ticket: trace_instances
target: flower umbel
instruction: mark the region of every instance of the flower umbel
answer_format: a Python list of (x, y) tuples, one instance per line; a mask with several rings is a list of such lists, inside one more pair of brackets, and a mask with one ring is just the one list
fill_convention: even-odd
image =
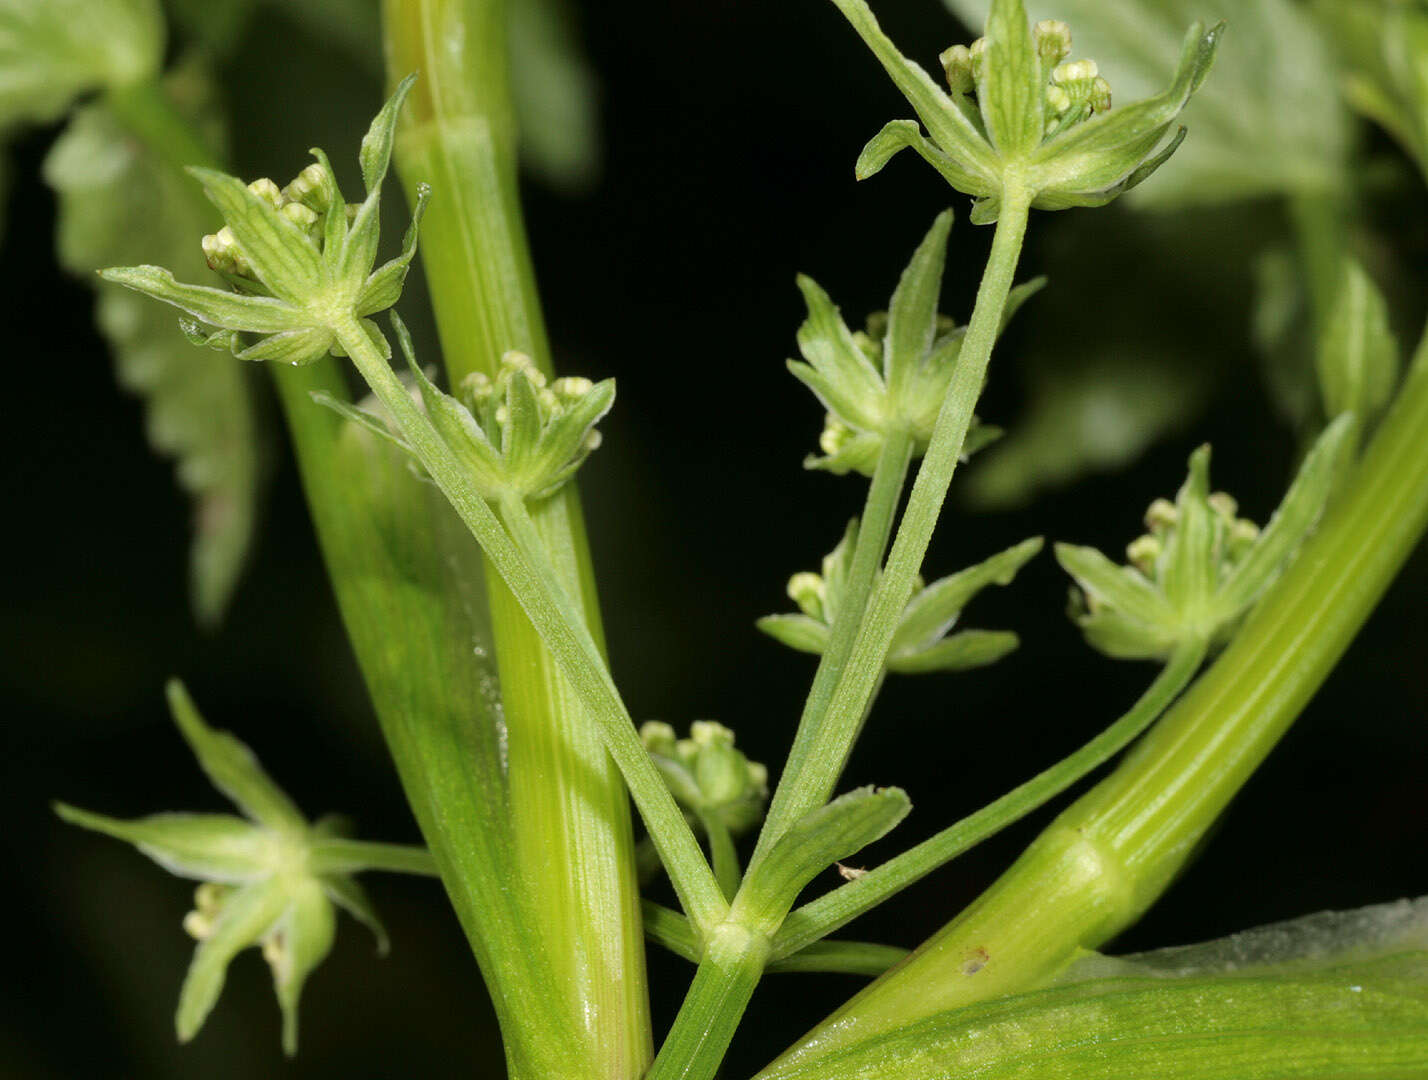
[[(968, 630), (950, 633), (966, 605), (987, 585), (1009, 585), (1021, 567), (1042, 549), (1043, 539), (1035, 536), (976, 565), (927, 585), (917, 577), (912, 596), (904, 609), (888, 654), (887, 671), (905, 673), (964, 670), (993, 663), (1017, 648), (1019, 640), (1015, 632)], [(851, 521), (839, 545), (823, 560), (821, 573), (800, 572), (789, 579), (787, 591), (802, 613), (766, 616), (758, 621), (759, 629), (798, 651), (821, 654), (831, 638), (833, 624), (840, 609), (857, 536), (858, 521)]]
[(169, 703), (177, 726), (208, 778), (246, 815), (166, 813), (126, 822), (57, 803), (56, 811), (66, 821), (128, 842), (175, 875), (199, 880), (194, 909), (184, 918), (183, 927), (199, 944), (182, 988), (175, 1020), (179, 1039), (186, 1042), (198, 1032), (219, 997), (229, 964), (245, 947), (258, 946), (272, 969), (276, 994), (283, 1013), (283, 1046), (288, 1055), (297, 1052), (297, 1006), (305, 980), (331, 950), (339, 906), (372, 929), (382, 954), (389, 948), (385, 931), (354, 873), (374, 869), (425, 874), (437, 872), (429, 855), (423, 849), (346, 840), (341, 819), (330, 816), (310, 825), (289, 797), (267, 775), (250, 750), (230, 734), (209, 728), (180, 683), (173, 681), (168, 688)]
[[(190, 168), (224, 218), (225, 226), (201, 241), (208, 264), (228, 282), (230, 289), (181, 284), (165, 269), (149, 266), (106, 269), (100, 276), (176, 306), (193, 318), (181, 324), (194, 342), (231, 351), (244, 360), (272, 360), (297, 365), (313, 362), (326, 353), (343, 354), (337, 343), (338, 329), (356, 319), (387, 356), (391, 350), (370, 316), (394, 305), (400, 296), (416, 247), (419, 224), (430, 191), (422, 189), (399, 256), (374, 269), (379, 237), (380, 196), (390, 163), (397, 115), (415, 77), (407, 77), (377, 115), (362, 142), (360, 160), (367, 197), (358, 205), (345, 202), (325, 153), (313, 149), (316, 160), (283, 189), (266, 177), (249, 184), (212, 169)], [(251, 344), (243, 335), (260, 335)]]
[[(869, 317), (866, 331), (851, 332), (824, 289), (805, 275), (797, 280), (810, 314), (797, 335), (804, 362), (788, 361), (789, 370), (816, 394), (828, 412), (820, 443), (825, 456), (807, 458), (806, 466), (843, 474), (853, 470), (871, 476), (887, 433), (898, 429), (911, 435), (915, 455), (925, 453), (968, 329), (937, 313), (952, 214), (940, 214), (904, 271), (887, 312)], [(999, 436), (1001, 430), (974, 420), (963, 448), (964, 459)], [(1005, 309), (1004, 322), (1045, 283), (1042, 278), (1013, 289)]]
[(937, 169), (953, 187), (977, 199), (970, 218), (979, 225), (997, 221), (1007, 195), (1047, 210), (1103, 205), (1146, 179), (1175, 151), (1185, 129), (1171, 133), (1176, 119), (1210, 70), (1221, 29), (1192, 25), (1170, 86), (1158, 96), (1112, 109), (1111, 89), (1092, 60), (1070, 60), (1071, 34), (1065, 23), (1048, 19), (1029, 27), (1022, 0), (993, 0), (983, 36), (970, 47), (954, 46), (941, 55), (949, 90), (943, 91), (922, 68), (904, 57), (883, 32), (864, 0), (834, 0), (907, 98), (921, 121), (901, 120), (891, 122), (865, 146), (856, 166), (859, 180), (872, 176), (897, 152), (910, 147)]
[(712, 815), (734, 835), (744, 832), (760, 820), (768, 794), (768, 770), (761, 764), (749, 761), (735, 746), (735, 732), (713, 721), (696, 721), (691, 724), (689, 738), (678, 739), (673, 728), (663, 722), (649, 721), (640, 726), (640, 737), (679, 804), (698, 819)]
[[(596, 383), (581, 377), (546, 378), (530, 357), (515, 351), (504, 354), (494, 381), (480, 372), (469, 375), (452, 395), (439, 390), (416, 362), (409, 333), (395, 311), (391, 317), (396, 336), (433, 425), (461, 461), (475, 487), (485, 498), (494, 500), (509, 492), (531, 499), (546, 498), (560, 489), (602, 440), (594, 426), (613, 406), (616, 385), (612, 378)], [(413, 457), (413, 467), (420, 471), (413, 448), (389, 426), (382, 413), (355, 407), (320, 392), (315, 399), (398, 445)]]
[(1145, 517), (1148, 532), (1127, 545), (1128, 566), (1118, 566), (1096, 549), (1057, 543), (1056, 558), (1078, 584), (1072, 591), (1071, 614), (1093, 647), (1115, 658), (1167, 658), (1179, 644), (1196, 639), (1214, 647), (1226, 644), (1257, 599), (1280, 574), (1319, 519), (1331, 495), (1342, 455), (1353, 447), (1354, 416), (1344, 413), (1318, 438), (1266, 529), (1238, 517), (1237, 501), (1223, 492), (1210, 493), (1208, 445), (1191, 454), (1188, 477), (1173, 503), (1161, 498), (1152, 503)]

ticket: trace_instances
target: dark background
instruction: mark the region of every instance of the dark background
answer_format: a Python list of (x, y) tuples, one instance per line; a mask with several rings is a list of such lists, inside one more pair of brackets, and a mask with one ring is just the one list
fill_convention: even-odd
[[(183, 588), (188, 508), (141, 435), (141, 404), (116, 388), (84, 286), (63, 276), (52, 255), (53, 200), (36, 175), (53, 132), (31, 132), (15, 143), (3, 262), (10, 402), (0, 434), (10, 525), (0, 673), (8, 701), (0, 770), (8, 941), (0, 1013), (0, 1076), (442, 1077), (499, 1075), (500, 1047), (470, 953), (435, 884), (380, 876), (368, 882), (394, 938), (391, 958), (375, 960), (368, 935), (349, 921), (304, 994), (301, 1057), (283, 1064), (267, 968), (250, 952), (235, 964), (222, 1002), (193, 1046), (172, 1043), (171, 1012), (192, 945), (178, 927), (192, 894), (127, 847), (59, 825), (46, 806), (55, 797), (121, 816), (219, 806), (166, 717), (160, 686), (179, 673), (214, 723), (235, 729), (308, 811), (343, 810), (368, 838), (417, 839), (336, 618), (286, 451), (279, 445), (257, 555), (221, 632), (195, 630)], [(581, 473), (616, 674), (636, 717), (722, 719), (756, 760), (781, 761), (813, 665), (756, 634), (753, 619), (789, 607), (782, 589), (789, 572), (815, 567), (861, 499), (861, 483), (799, 470), (821, 424), (817, 405), (782, 369), (802, 313), (793, 274), (814, 273), (852, 318), (884, 306), (905, 259), (939, 209), (957, 207), (944, 309), (965, 319), (990, 232), (965, 224), (965, 207), (930, 170), (900, 161), (871, 183), (855, 185), (851, 165), (864, 139), (903, 108), (871, 60), (823, 0), (585, 5), (585, 40), (602, 89), (603, 173), (585, 193), (528, 192), (529, 224), (558, 362), (564, 370), (621, 379), (604, 447)], [(1217, 480), (1263, 521), (1293, 468), (1296, 442), (1266, 401), (1248, 343), (1247, 258), (1281, 227), (1275, 204), (1147, 220), (1121, 207), (1035, 218), (1023, 273), (1049, 273), (1053, 286), (1021, 316), (996, 358), (983, 416), (1013, 424), (1029, 389), (1024, 360), (1106, 336), (1117, 349), (1134, 349), (1149, 322), (1182, 364), (1219, 374), (1207, 404), (1129, 469), (1046, 494), (1023, 510), (985, 514), (949, 509), (927, 560), (936, 577), (1035, 533), (1117, 549), (1136, 534), (1145, 503), (1178, 487), (1189, 450), (1212, 439)], [(1119, 947), (1137, 949), (1204, 939), (1272, 920), (1428, 892), (1428, 831), (1422, 811), (1425, 692), (1421, 606), (1428, 563), (1419, 553), (1303, 718), (1238, 800), (1201, 859)], [(871, 862), (977, 807), (1082, 742), (1140, 693), (1153, 669), (1093, 654), (1063, 616), (1065, 578), (1046, 555), (970, 609), (968, 626), (1018, 629), (1023, 649), (987, 671), (890, 681), (846, 781), (902, 784), (917, 809)], [(288, 175), (314, 140), (347, 157), (380, 97), (376, 74), (274, 15), (261, 17), (225, 76), (240, 173)], [(857, 936), (913, 946), (976, 894), (1045, 822), (1045, 812), (963, 858), (856, 927)], [(857, 986), (852, 978), (788, 975), (769, 978), (731, 1055), (728, 1076), (748, 1075)], [(931, 2), (888, 9), (893, 36), (938, 48), (965, 35)], [(652, 951), (656, 1023), (667, 1023), (682, 996), (688, 965)], [(1410, 202), (1380, 220), (1421, 276), (1424, 214)], [(1215, 274), (1202, 272), (1195, 251), (1215, 252)], [(419, 288), (403, 306), (419, 317)]]

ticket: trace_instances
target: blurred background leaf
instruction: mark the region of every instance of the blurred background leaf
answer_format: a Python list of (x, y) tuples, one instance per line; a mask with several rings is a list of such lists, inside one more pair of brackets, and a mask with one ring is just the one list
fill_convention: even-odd
[[(258, 420), (246, 370), (237, 359), (196, 349), (176, 329), (173, 316), (117, 289), (99, 289), (94, 316), (111, 349), (120, 383), (146, 400), (146, 431), (155, 450), (175, 460), (178, 483), (193, 498), (193, 537), (190, 558), (191, 599), (196, 616), (205, 626), (217, 622), (226, 607), (253, 542), (263, 469)], [(157, 159), (126, 134), (103, 104), (94, 104), (77, 112), (46, 158), (43, 174), (58, 197), (58, 250), (61, 263), (72, 273), (86, 276), (102, 266), (148, 263), (171, 266), (196, 281), (209, 275), (197, 240), (212, 226), (185, 178)], [(172, 94), (192, 114), (202, 113), (209, 91), (203, 73), (191, 65), (168, 81)]]

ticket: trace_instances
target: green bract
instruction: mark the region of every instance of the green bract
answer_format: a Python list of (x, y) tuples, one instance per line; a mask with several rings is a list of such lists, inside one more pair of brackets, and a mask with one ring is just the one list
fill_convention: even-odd
[[(189, 168), (224, 218), (225, 227), (202, 242), (210, 266), (230, 283), (230, 290), (178, 283), (169, 271), (152, 265), (102, 270), (101, 277), (175, 305), (209, 328), (186, 322), (185, 330), (195, 341), (232, 351), (242, 359), (307, 364), (327, 353), (343, 355), (337, 343), (339, 329), (357, 319), (387, 356), (391, 350), (369, 316), (393, 306), (399, 297), (416, 247), (419, 222), (430, 191), (422, 188), (400, 255), (374, 270), (379, 236), (380, 197), (390, 161), (397, 115), (415, 77), (409, 76), (384, 105), (361, 143), (360, 162), (367, 195), (362, 204), (350, 205), (344, 201), (326, 154), (314, 149), (317, 160), (282, 190), (268, 178), (248, 184), (213, 169)], [(261, 335), (249, 345), (242, 334)]]
[(340, 835), (340, 818), (325, 818), (310, 826), (294, 803), (269, 778), (250, 750), (230, 734), (208, 727), (180, 683), (172, 681), (167, 691), (175, 722), (208, 777), (245, 815), (166, 813), (126, 822), (59, 804), (56, 810), (65, 821), (129, 842), (173, 874), (201, 881), (183, 928), (200, 942), (181, 990), (176, 1019), (178, 1038), (186, 1042), (198, 1032), (221, 993), (228, 965), (242, 949), (258, 945), (272, 969), (276, 993), (284, 1015), (283, 1044), (288, 1055), (297, 1051), (297, 1004), (305, 980), (330, 951), (335, 931), (335, 904), (371, 928), (383, 954), (389, 948), (385, 931), (354, 873), (373, 868), (435, 875), (431, 857), (421, 849), (348, 840)]
[(1176, 646), (1195, 639), (1216, 646), (1227, 642), (1250, 607), (1279, 574), (1317, 522), (1331, 494), (1342, 454), (1352, 443), (1355, 419), (1344, 413), (1319, 437), (1270, 523), (1263, 531), (1237, 515), (1237, 503), (1229, 495), (1209, 491), (1209, 446), (1203, 446), (1191, 454), (1188, 477), (1173, 504), (1163, 498), (1152, 503), (1145, 518), (1149, 533), (1127, 545), (1130, 566), (1118, 566), (1096, 549), (1057, 543), (1055, 556), (1080, 587), (1073, 590), (1071, 614), (1095, 649), (1117, 658), (1167, 658)]
[(708, 720), (691, 723), (689, 739), (677, 739), (674, 729), (665, 723), (652, 721), (641, 725), (639, 736), (679, 804), (697, 817), (714, 816), (733, 834), (744, 832), (760, 820), (768, 794), (768, 771), (762, 764), (750, 761), (735, 746), (735, 733), (722, 725)]
[(1210, 69), (1220, 31), (1195, 24), (1190, 29), (1171, 85), (1162, 93), (1136, 104), (1111, 108), (1111, 91), (1092, 60), (1065, 62), (1072, 38), (1066, 24), (1048, 20), (1030, 28), (1021, 0), (996, 0), (989, 11), (984, 36), (969, 48), (953, 47), (942, 55), (950, 90), (941, 90), (922, 68), (905, 58), (882, 31), (864, 0), (834, 0), (913, 106), (923, 126), (911, 120), (892, 121), (866, 145), (856, 166), (860, 180), (878, 172), (895, 153), (911, 146), (955, 188), (976, 198), (971, 220), (979, 224), (996, 222), (1007, 195), (1047, 210), (1103, 205), (1143, 181), (1171, 155), (1183, 136), (1183, 128), (1162, 147), (1182, 109)]
[[(1015, 632), (968, 630), (949, 635), (966, 604), (988, 584), (1008, 585), (1022, 566), (1042, 549), (1042, 538), (1031, 538), (972, 567), (924, 586), (920, 577), (898, 623), (887, 660), (887, 671), (903, 673), (962, 670), (994, 663), (1015, 649), (1020, 644)], [(821, 574), (804, 571), (789, 579), (787, 594), (797, 603), (803, 614), (766, 616), (758, 621), (759, 629), (798, 651), (821, 654), (826, 650), (842, 600), (858, 529), (855, 518), (834, 550), (823, 561)]]
[[(789, 360), (789, 370), (816, 394), (828, 412), (820, 444), (826, 456), (808, 458), (805, 465), (845, 475), (850, 469), (871, 477), (886, 435), (898, 429), (912, 436), (914, 453), (925, 453), (968, 329), (937, 313), (952, 214), (948, 211), (939, 215), (902, 275), (887, 312), (870, 317), (866, 332), (851, 332), (825, 291), (806, 275), (797, 279), (810, 314), (797, 335), (804, 362)], [(1001, 430), (975, 421), (962, 450), (965, 458), (998, 437)], [(1013, 289), (1002, 320), (1004, 325), (1024, 301), (1044, 285), (1043, 278)]]

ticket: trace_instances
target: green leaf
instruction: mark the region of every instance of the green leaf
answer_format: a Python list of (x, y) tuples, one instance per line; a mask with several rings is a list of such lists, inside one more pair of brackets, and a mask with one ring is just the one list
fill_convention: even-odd
[(181, 1042), (187, 1042), (196, 1035), (217, 1001), (224, 983), (228, 966), (240, 951), (253, 945), (270, 930), (283, 914), (287, 900), (283, 886), (276, 877), (243, 886), (227, 897), (210, 934), (199, 944), (182, 986), (175, 1021), (177, 1036)]
[(1052, 987), (944, 1012), (823, 1054), (790, 1055), (759, 1074), (758, 1080), (844, 1080), (875, 1076), (882, 1080), (950, 1080), (968, 1076), (996, 1080), (1141, 1080), (1150, 1076), (1183, 1080), (1319, 1080), (1330, 1077), (1383, 1080), (1420, 1076), (1428, 1069), (1428, 921), (1421, 899), (1352, 913), (1313, 916), (1212, 943), (1118, 959), (1092, 956), (1073, 965)]
[(974, 566), (938, 580), (914, 595), (903, 613), (891, 647), (892, 659), (935, 643), (951, 627), (960, 613), (977, 593), (991, 585), (1009, 585), (1023, 566), (1043, 548), (1043, 539), (1035, 536)]
[(330, 952), (335, 935), (335, 910), (322, 886), (315, 881), (304, 880), (290, 896), (287, 908), (273, 929), (278, 938), (273, 969), (275, 989), (283, 1016), (283, 1049), (290, 1058), (297, 1053), (297, 1013), (300, 996), (307, 978)]
[(306, 830), (306, 820), (294, 804), (265, 773), (251, 750), (231, 734), (210, 728), (205, 722), (181, 683), (174, 678), (166, 687), (169, 705), (177, 726), (196, 757), (201, 768), (217, 789), (230, 799), (254, 821), (277, 830)]
[[(1132, 198), (1136, 206), (1167, 209), (1192, 204), (1218, 203), (1277, 194), (1338, 191), (1346, 180), (1352, 128), (1334, 85), (1338, 39), (1322, 36), (1304, 5), (1286, 0), (1026, 0), (1032, 19), (1064, 19), (1072, 28), (1075, 55), (1094, 59), (1112, 85), (1117, 102), (1133, 102), (1159, 92), (1180, 51), (1184, 29), (1196, 20), (1229, 22), (1212, 73), (1181, 116), (1191, 136), (1153, 183), (1139, 188)], [(943, 0), (950, 9), (971, 25), (982, 25), (990, 0)], [(1342, 8), (1341, 0), (1334, 0), (1323, 7)]]
[(1215, 603), (1225, 612), (1241, 611), (1253, 603), (1284, 569), (1299, 546), (1317, 524), (1330, 497), (1343, 460), (1356, 438), (1357, 422), (1353, 414), (1342, 414), (1325, 429), (1306, 456), (1293, 482), (1272, 518), (1248, 554), (1221, 586)]
[[(276, 208), (237, 178), (215, 170), (191, 165), (188, 170), (202, 185), (209, 199), (217, 208), (236, 239), (239, 248), (258, 278), (278, 299), (301, 308), (317, 295), (328, 276), (321, 253), (306, 231), (278, 212)], [(233, 323), (215, 323), (234, 329), (295, 329), (312, 325), (312, 317), (290, 317), (285, 325), (272, 327), (251, 327)], [(178, 301), (153, 294), (173, 304)], [(250, 297), (242, 299), (257, 301), (265, 298)]]
[(882, 30), (864, 0), (834, 0), (914, 109), (934, 141), (955, 163), (954, 167), (970, 181), (966, 186), (956, 185), (962, 190), (977, 194), (989, 194), (999, 189), (999, 174), (993, 150), (974, 125), (921, 67), (905, 58)]
[(864, 787), (854, 790), (809, 813), (789, 827), (747, 877), (730, 918), (765, 933), (774, 933), (801, 891), (824, 869), (853, 855), (892, 830), (911, 810), (911, 802), (901, 789)]
[(1045, 124), (1043, 111), (1044, 77), (1022, 0), (992, 0), (985, 26), (986, 51), (978, 87), (979, 106), (992, 143), (1003, 157), (1016, 160), (1026, 155), (1041, 143)]
[(390, 950), (390, 939), (384, 926), (365, 890), (355, 878), (345, 874), (322, 874), (319, 878), (323, 891), (329, 900), (346, 911), (369, 929), (376, 940), (378, 956), (386, 956)]
[(196, 880), (238, 884), (252, 881), (271, 871), (273, 848), (272, 840), (249, 822), (235, 816), (180, 813), (159, 814), (132, 821), (124, 821), (86, 811), (57, 802), (54, 809), (64, 821), (135, 845), (141, 852), (172, 874)]
[(1134, 567), (1118, 565), (1096, 549), (1057, 542), (1054, 546), (1055, 557), (1062, 566), (1077, 582), (1084, 591), (1147, 627), (1161, 626), (1174, 623), (1177, 616), (1160, 592)]
[(939, 303), (949, 235), (954, 217), (949, 209), (939, 214), (902, 274), (889, 304), (887, 328), (883, 343), (883, 364), (886, 381), (893, 393), (924, 363), (935, 339)]
[(411, 262), (416, 253), (421, 219), (430, 200), (431, 190), (430, 185), (420, 184), (410, 223), (404, 236), (401, 253), (374, 271), (368, 279), (357, 302), (357, 313), (360, 317), (391, 308), (400, 297)]
[(1320, 340), (1317, 356), (1317, 370), (1326, 413), (1330, 418), (1345, 412), (1354, 412), (1363, 424), (1369, 423), (1387, 405), (1397, 381), (1400, 360), (1398, 345), (1391, 330), (1385, 300), (1372, 280), (1357, 261), (1346, 258), (1337, 296)]
[[(255, 537), (257, 507), (264, 479), (261, 431), (245, 371), (232, 357), (199, 353), (175, 331), (171, 312), (118, 289), (100, 289), (96, 319), (111, 348), (120, 383), (144, 398), (148, 436), (155, 449), (176, 461), (178, 481), (195, 503), (190, 575), (193, 606), (201, 623), (216, 623), (229, 601)], [(44, 175), (58, 197), (58, 244), (60, 260), (68, 271), (87, 276), (99, 268), (117, 263), (162, 262), (194, 277), (208, 272), (197, 239), (211, 227), (208, 208), (187, 179), (164, 166), (120, 128), (106, 108), (94, 107), (79, 111), (44, 161)], [(202, 97), (207, 88), (190, 75), (179, 75), (166, 83), (169, 92), (185, 101)], [(206, 292), (201, 310), (210, 313)]]
[(911, 148), (930, 164), (956, 189), (964, 191), (986, 185), (986, 180), (962, 168), (955, 159), (944, 152), (924, 136), (919, 125), (913, 120), (896, 120), (888, 123), (864, 146), (855, 165), (855, 178), (860, 181), (868, 179), (878, 173), (895, 154), (906, 148)]
[(926, 647), (913, 647), (890, 656), (887, 665), (889, 671), (904, 674), (961, 671), (992, 664), (1014, 651), (1019, 645), (1018, 634), (1006, 631), (969, 630), (957, 633)]
[(163, 15), (157, 0), (0, 0), (0, 130), (19, 122), (50, 123), (60, 118), (80, 95), (97, 88), (119, 88), (151, 78), (159, 71), (165, 46)]
[(1160, 588), (1176, 612), (1201, 612), (1218, 583), (1214, 579), (1216, 561), (1214, 551), (1215, 531), (1212, 510), (1207, 501), (1210, 494), (1209, 477), (1210, 448), (1207, 444), (1199, 447), (1190, 455), (1188, 477), (1179, 492), (1175, 503), (1178, 516), (1176, 527), (1170, 531), (1161, 563)]
[(758, 629), (783, 644), (798, 651), (821, 655), (828, 643), (830, 631), (828, 625), (803, 614), (793, 615), (771, 615), (760, 618), (756, 624)]
[(813, 370), (790, 361), (789, 370), (813, 389), (825, 406), (851, 424), (867, 429), (875, 428), (882, 418), (881, 407), (886, 390), (880, 374), (857, 343), (828, 294), (808, 276), (800, 275), (796, 281), (808, 307), (808, 318), (799, 328), (797, 339), (801, 353)]
[(301, 313), (284, 301), (268, 297), (244, 296), (229, 290), (179, 283), (168, 269), (150, 265), (104, 268), (97, 272), (102, 279), (165, 302), (211, 325), (247, 332), (266, 333), (306, 329)]
[(369, 195), (377, 191), (388, 171), (394, 142), (396, 124), (402, 106), (416, 79), (416, 74), (412, 73), (403, 78), (371, 123), (361, 142), (359, 158), (364, 184)]

